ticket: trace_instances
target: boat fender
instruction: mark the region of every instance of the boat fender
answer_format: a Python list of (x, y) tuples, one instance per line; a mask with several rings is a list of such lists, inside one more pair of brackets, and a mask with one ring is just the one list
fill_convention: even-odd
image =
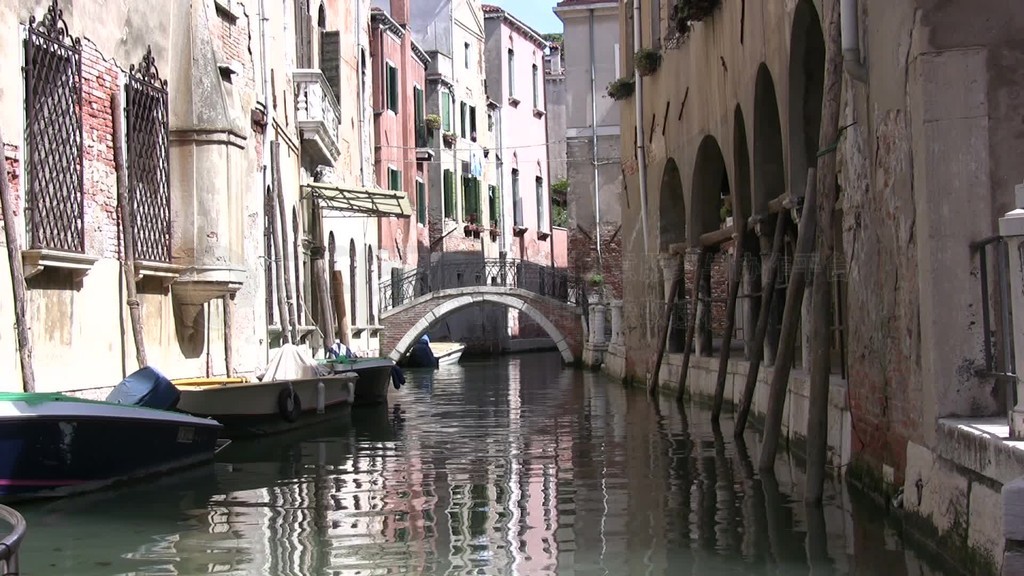
[(296, 392), (291, 387), (280, 390), (278, 401), (278, 405), (279, 411), (283, 419), (289, 422), (295, 422), (301, 413), (301, 402)]
[(317, 411), (317, 414), (323, 414), (325, 411), (326, 394), (325, 385), (322, 381), (318, 381), (317, 388), (317, 403), (316, 407)]

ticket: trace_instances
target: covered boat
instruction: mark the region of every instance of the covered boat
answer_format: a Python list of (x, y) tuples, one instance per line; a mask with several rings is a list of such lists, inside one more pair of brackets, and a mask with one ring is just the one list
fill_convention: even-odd
[[(0, 498), (5, 500), (61, 496), (98, 489), (114, 483), (190, 466), (213, 458), (222, 426), (217, 421), (172, 411), (177, 396), (167, 379), (151, 368), (143, 368), (121, 383), (106, 401), (93, 401), (55, 393), (0, 393)], [(129, 389), (134, 391), (134, 400), (123, 394)]]
[(212, 417), (224, 424), (226, 436), (234, 438), (282, 432), (334, 417), (353, 402), (355, 383), (358, 377), (355, 373), (332, 374), (318, 365), (306, 349), (287, 343), (275, 352), (265, 373), (257, 381), (246, 378), (198, 378), (174, 380), (174, 384), (180, 391), (179, 409), (193, 415)]
[(329, 364), (335, 374), (355, 374), (359, 377), (355, 385), (354, 406), (377, 405), (387, 403), (389, 388), (393, 381), (398, 388), (404, 381), (404, 377), (399, 369), (390, 358), (348, 358), (344, 357), (332, 360)]

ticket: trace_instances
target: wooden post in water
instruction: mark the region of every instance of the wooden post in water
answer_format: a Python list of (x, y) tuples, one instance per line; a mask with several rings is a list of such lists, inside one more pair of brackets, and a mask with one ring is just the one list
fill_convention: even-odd
[(658, 349), (652, 375), (648, 383), (648, 394), (653, 397), (657, 395), (660, 383), (659, 379), (661, 367), (666, 350), (669, 330), (680, 285), (684, 277), (685, 272), (684, 259), (684, 253), (680, 253), (677, 258), (678, 262), (666, 298), (664, 314), (660, 321), (658, 334), (659, 338)]
[[(737, 439), (742, 436), (748, 419), (764, 353), (764, 343), (768, 327), (770, 312), (775, 300), (775, 294), (782, 248), (787, 222), (787, 211), (783, 208), (777, 214), (771, 254), (767, 264), (764, 281), (762, 285), (761, 305), (755, 330), (748, 370), (734, 428), (734, 435)], [(813, 178), (814, 170), (810, 169), (808, 178)]]
[(286, 225), (286, 219), (277, 215), (286, 213), (283, 207), (283, 197), (280, 161), (280, 143), (274, 139), (271, 143), (271, 159), (273, 175), (274, 201), (275, 206), (270, 208), (270, 214), (275, 267), (275, 280), (281, 328), (281, 338), (284, 343), (293, 343), (287, 292), (289, 284), (286, 279), (286, 259), (287, 251), (283, 246), (282, 234)]
[(842, 83), (842, 65), (839, 0), (827, 1), (825, 78), (819, 146), (817, 187), (819, 195), (817, 237), (817, 255), (812, 287), (811, 331), (811, 366), (807, 431), (807, 481), (805, 491), (805, 501), (812, 504), (821, 504), (826, 471), (830, 367), (831, 265), (834, 248), (834, 210), (837, 199), (836, 180), (836, 155), (834, 151), (839, 138), (840, 102)]
[(138, 367), (142, 368), (148, 365), (144, 342), (140, 304), (137, 295), (137, 280), (135, 270), (136, 265), (134, 239), (133, 214), (131, 203), (132, 195), (128, 189), (126, 160), (125, 155), (125, 134), (121, 112), (122, 108), (120, 92), (116, 91), (111, 96), (112, 123), (113, 131), (112, 137), (116, 178), (118, 210), (121, 222), (121, 237), (123, 248), (123, 259), (122, 266), (127, 293), (127, 302), (132, 328)]
[(224, 338), (224, 348), (226, 375), (229, 378), (233, 377), (233, 300), (231, 295), (225, 295), (221, 297), (222, 303)]
[[(742, 261), (744, 253), (744, 241), (742, 233), (736, 232), (733, 236), (735, 245), (734, 250), (733, 273), (730, 279), (726, 313), (726, 326), (721, 345), (712, 416), (712, 422), (718, 423), (724, 399), (724, 393), (727, 376), (733, 332), (735, 325), (735, 318), (736, 304), (742, 277)], [(747, 228), (743, 222), (741, 230)]]
[(35, 391), (32, 344), (27, 309), (26, 287), (20, 242), (17, 235), (14, 200), (11, 196), (7, 172), (5, 146), (2, 134), (0, 132), (0, 207), (2, 211), (6, 243), (12, 280), (12, 288), (14, 303), (14, 312), (20, 359), (23, 391), (31, 393)]
[(815, 179), (809, 175), (806, 188), (804, 203), (800, 218), (794, 266), (788, 284), (778, 349), (773, 371), (762, 446), (759, 462), (759, 470), (764, 471), (773, 469), (777, 453), (785, 404), (799, 326), (800, 312), (807, 278), (808, 266), (814, 247), (817, 212), (817, 190)]
[(687, 320), (687, 325), (684, 340), (684, 355), (676, 396), (676, 401), (681, 401), (684, 395), (688, 373), (695, 333), (700, 285), (704, 267), (710, 259), (711, 251), (703, 246), (700, 250), (692, 288), (691, 310)]
[(345, 295), (344, 292), (344, 277), (342, 271), (332, 269), (331, 274), (331, 280), (338, 335), (338, 339), (347, 346), (350, 344), (348, 321)]
[[(280, 143), (275, 140), (276, 146), (272, 146), (272, 158), (277, 168), (274, 173), (275, 181), (275, 191), (282, 250), (280, 254), (283, 272), (285, 304), (288, 310), (289, 323), (287, 327), (289, 334), (289, 342), (298, 344), (297, 326), (299, 322), (299, 313), (296, 303), (297, 296), (293, 292), (293, 273), (297, 278), (297, 269), (293, 269), (289, 247), (288, 224), (288, 214), (283, 187), (280, 159)], [(298, 267), (298, 262), (294, 262), (295, 266)], [(297, 238), (291, 239), (297, 243)]]

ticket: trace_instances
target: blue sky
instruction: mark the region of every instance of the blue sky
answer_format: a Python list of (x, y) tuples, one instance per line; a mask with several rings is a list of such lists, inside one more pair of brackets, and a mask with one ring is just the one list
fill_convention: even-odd
[(562, 32), (562, 23), (555, 15), (552, 10), (558, 0), (484, 0), (488, 3), (500, 6), (540, 33)]

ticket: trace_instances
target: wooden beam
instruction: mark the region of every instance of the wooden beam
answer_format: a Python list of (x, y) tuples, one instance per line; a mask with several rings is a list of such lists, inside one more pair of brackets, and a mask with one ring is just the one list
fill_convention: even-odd
[(667, 345), (668, 335), (674, 308), (679, 290), (685, 274), (684, 255), (680, 254), (677, 258), (677, 265), (666, 298), (664, 314), (659, 320), (659, 341), (653, 373), (648, 383), (647, 389), (650, 396), (656, 396), (660, 383), (660, 371)]
[(0, 133), (0, 207), (2, 211), (6, 243), (12, 280), (12, 287), (14, 302), (14, 312), (20, 359), (23, 391), (31, 393), (35, 391), (32, 342), (27, 310), (26, 286), (20, 244), (17, 234), (14, 202), (10, 192), (7, 174), (5, 147), (2, 133)]
[(684, 357), (677, 389), (676, 400), (681, 401), (684, 395), (687, 379), (696, 326), (699, 292), (703, 270), (710, 259), (711, 251), (707, 249), (701, 249), (692, 287), (691, 309), (688, 319), (684, 342)]
[(735, 319), (736, 303), (743, 273), (742, 266), (745, 242), (741, 240), (735, 243), (733, 267), (733, 273), (730, 279), (729, 289), (726, 312), (726, 326), (721, 345), (712, 416), (712, 421), (717, 423), (721, 413), (729, 359), (731, 350), (732, 337), (735, 326)]
[(274, 139), (271, 143), (271, 160), (273, 176), (274, 200), (274, 206), (270, 210), (275, 269), (275, 277), (282, 341), (286, 343), (294, 343), (289, 312), (288, 283), (286, 279), (286, 265), (287, 251), (283, 246), (284, 242), (282, 236), (286, 229), (285, 210), (283, 206), (283, 196), (280, 160), (280, 142)]

